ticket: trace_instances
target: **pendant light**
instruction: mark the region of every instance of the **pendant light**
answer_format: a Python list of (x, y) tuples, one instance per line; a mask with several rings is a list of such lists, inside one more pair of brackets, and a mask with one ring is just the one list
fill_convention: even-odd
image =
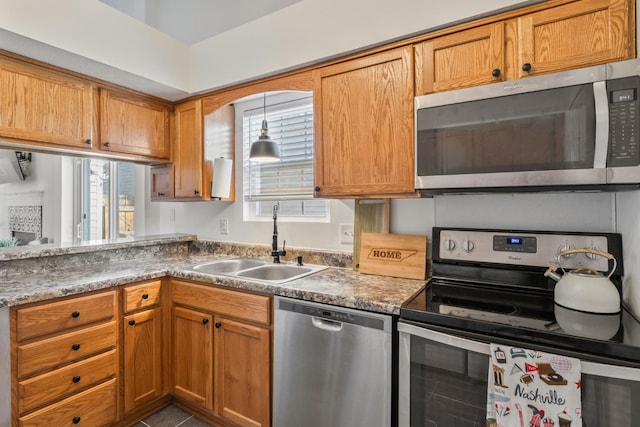
[(264, 94), (263, 111), (263, 120), (259, 138), (251, 144), (249, 159), (250, 161), (266, 163), (269, 162), (276, 162), (280, 161), (280, 154), (278, 145), (268, 136), (268, 127), (266, 117), (266, 93)]

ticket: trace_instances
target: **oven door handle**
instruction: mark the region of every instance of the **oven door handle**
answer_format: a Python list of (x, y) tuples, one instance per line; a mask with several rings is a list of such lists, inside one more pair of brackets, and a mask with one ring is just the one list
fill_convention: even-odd
[(397, 326), (399, 332), (402, 332), (440, 343), (486, 355), (490, 355), (490, 345), (486, 343), (463, 338), (456, 336), (435, 331), (421, 327), (399, 322)]

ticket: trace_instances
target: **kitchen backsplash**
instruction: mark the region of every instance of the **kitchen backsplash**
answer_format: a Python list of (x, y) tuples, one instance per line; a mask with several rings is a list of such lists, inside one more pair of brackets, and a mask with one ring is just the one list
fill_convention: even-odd
[(38, 239), (42, 237), (42, 206), (37, 206), (8, 206), (8, 217), (9, 233), (15, 234), (12, 232), (25, 233), (30, 233), (34, 235), (34, 239)]

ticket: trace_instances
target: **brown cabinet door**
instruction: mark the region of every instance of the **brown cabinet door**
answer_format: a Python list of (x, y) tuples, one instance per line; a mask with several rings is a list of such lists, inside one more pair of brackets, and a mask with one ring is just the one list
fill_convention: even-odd
[(504, 46), (504, 25), (502, 21), (459, 32), (425, 41), (415, 46), (416, 86), (415, 92), (417, 96), (429, 93), (473, 86), (500, 81), (504, 79), (505, 71)]
[(93, 89), (90, 83), (34, 66), (2, 58), (0, 62), (0, 136), (39, 143), (50, 143), (68, 147), (90, 149), (93, 130)]
[[(514, 64), (519, 77), (576, 68), (634, 57), (635, 50), (633, 18), (634, 2), (627, 0), (584, 0), (530, 14), (517, 19), (519, 39), (517, 64)], [(531, 65), (528, 72), (522, 68), (529, 68), (526, 64)]]
[(175, 396), (213, 412), (213, 315), (181, 307), (173, 307), (173, 392)]
[(124, 317), (123, 327), (124, 331), (124, 402), (125, 412), (129, 412), (143, 404), (162, 396), (162, 335), (161, 308), (154, 308)]
[(202, 99), (178, 105), (175, 109), (175, 136), (173, 142), (174, 181), (175, 197), (180, 198), (200, 199), (207, 196), (203, 187), (203, 126)]
[(217, 380), (215, 385), (216, 403), (216, 414), (240, 426), (253, 427), (270, 426), (270, 389), (270, 366), (270, 333), (268, 329), (226, 319), (216, 318), (216, 376)]
[(413, 48), (409, 46), (318, 69), (314, 75), (314, 99), (315, 159), (314, 168), (316, 195), (326, 197), (406, 194), (414, 192), (413, 117)]
[(174, 172), (172, 163), (150, 167), (150, 200), (161, 200), (172, 199), (174, 196)]
[(154, 159), (168, 160), (170, 155), (169, 136), (169, 115), (168, 106), (126, 93), (102, 88), (100, 92), (100, 148), (106, 151), (148, 157)]

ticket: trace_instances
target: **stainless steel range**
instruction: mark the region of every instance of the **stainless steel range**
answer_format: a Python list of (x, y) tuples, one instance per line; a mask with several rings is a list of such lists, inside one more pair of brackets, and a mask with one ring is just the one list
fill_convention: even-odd
[[(399, 426), (485, 426), (488, 364), (490, 342), (577, 357), (582, 361), (582, 412), (579, 416), (583, 426), (640, 426), (640, 406), (633, 403), (640, 401), (640, 323), (624, 308), (616, 314), (595, 314), (573, 310), (554, 304), (554, 281), (545, 277), (544, 272), (561, 251), (574, 248), (595, 249), (612, 254), (618, 261), (611, 276), (612, 281), (620, 290), (623, 275), (621, 235), (617, 234), (434, 228), (432, 278), (424, 289), (402, 307), (399, 324)], [(561, 260), (566, 269), (586, 268), (605, 273), (615, 266), (612, 261), (590, 253), (571, 255)]]

